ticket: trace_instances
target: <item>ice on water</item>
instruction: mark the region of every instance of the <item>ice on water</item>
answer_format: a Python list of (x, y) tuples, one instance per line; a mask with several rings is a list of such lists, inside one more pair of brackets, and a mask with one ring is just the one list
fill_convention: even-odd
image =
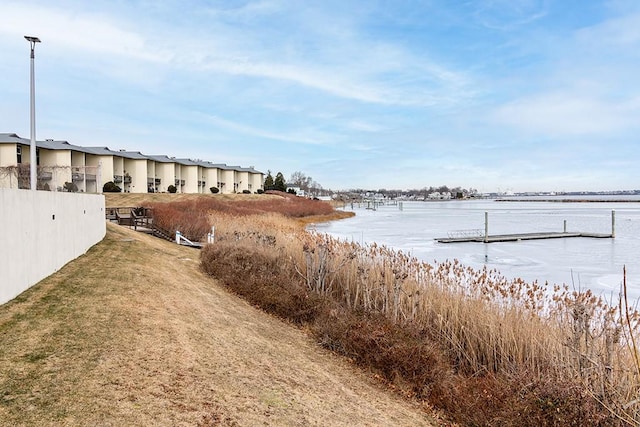
[[(640, 202), (613, 203), (609, 202), (574, 203), (528, 202), (498, 202), (491, 200), (423, 202), (403, 202), (402, 211), (397, 205), (382, 205), (376, 211), (354, 207), (355, 217), (316, 226), (317, 230), (344, 239), (361, 243), (378, 243), (408, 253), (427, 262), (457, 259), (464, 264), (480, 270), (484, 266), (498, 269), (507, 278), (519, 277), (530, 282), (566, 284), (575, 289), (590, 289), (604, 296), (617, 295), (623, 278), (623, 265), (627, 267), (627, 282), (629, 294), (634, 300), (640, 298)], [(444, 244), (435, 242), (434, 238), (445, 237), (452, 231), (480, 229), (484, 232), (484, 211), (489, 213), (489, 234), (555, 231), (562, 231), (566, 219), (568, 231), (611, 233), (611, 210), (616, 212), (616, 239), (573, 238), (496, 243), (466, 243)]]

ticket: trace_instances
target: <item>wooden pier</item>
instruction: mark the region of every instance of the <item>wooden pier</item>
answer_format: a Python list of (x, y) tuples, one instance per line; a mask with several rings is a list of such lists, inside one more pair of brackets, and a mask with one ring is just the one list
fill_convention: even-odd
[(503, 242), (511, 242), (527, 240), (533, 240), (552, 239), (577, 237), (596, 238), (615, 238), (615, 210), (611, 211), (611, 233), (570, 232), (567, 231), (567, 223), (565, 219), (564, 224), (564, 230), (561, 232), (537, 232), (489, 235), (489, 227), (488, 212), (485, 212), (485, 222), (484, 233), (480, 230), (463, 230), (449, 233), (448, 237), (436, 238), (435, 240), (440, 243), (453, 243), (476, 242), (486, 243)]
[(613, 238), (614, 236), (610, 234), (573, 232), (535, 232), (533, 233), (508, 234), (481, 236), (474, 236), (452, 237), (436, 238), (435, 240), (440, 243), (452, 243), (475, 242), (487, 243), (502, 242), (510, 242), (527, 240), (551, 239), (576, 237), (599, 238)]

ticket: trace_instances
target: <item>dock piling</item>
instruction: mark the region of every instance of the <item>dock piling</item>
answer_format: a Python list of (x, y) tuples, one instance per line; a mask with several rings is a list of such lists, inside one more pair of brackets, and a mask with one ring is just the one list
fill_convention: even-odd
[(489, 236), (488, 219), (488, 213), (489, 212), (485, 211), (485, 229), (484, 242), (487, 243), (488, 241)]
[(614, 238), (615, 238), (615, 210), (612, 210), (611, 215), (611, 237)]

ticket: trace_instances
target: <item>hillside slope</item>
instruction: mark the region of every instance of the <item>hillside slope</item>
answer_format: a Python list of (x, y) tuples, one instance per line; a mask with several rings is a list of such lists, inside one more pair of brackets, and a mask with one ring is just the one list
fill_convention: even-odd
[(105, 425), (301, 426), (314, 425), (356, 426), (363, 425), (408, 426), (431, 425), (432, 419), (419, 407), (401, 399), (353, 367), (346, 361), (322, 350), (301, 331), (267, 315), (227, 292), (199, 270), (199, 252), (109, 224), (106, 238), (87, 253), (12, 301), (0, 307), (0, 419), (4, 425)]

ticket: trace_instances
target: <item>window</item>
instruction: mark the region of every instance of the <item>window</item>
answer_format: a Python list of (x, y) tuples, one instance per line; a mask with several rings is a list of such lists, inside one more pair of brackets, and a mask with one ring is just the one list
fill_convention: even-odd
[(22, 146), (20, 145), (16, 145), (17, 165), (22, 163)]

